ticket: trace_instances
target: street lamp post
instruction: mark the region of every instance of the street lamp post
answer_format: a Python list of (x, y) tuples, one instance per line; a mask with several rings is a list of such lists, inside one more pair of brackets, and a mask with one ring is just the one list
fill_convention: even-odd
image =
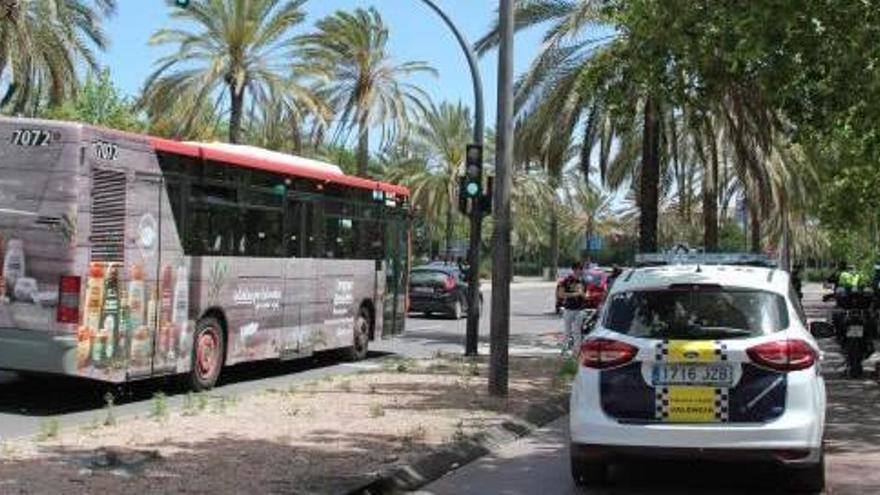
[[(482, 214), (481, 194), (471, 201), (470, 218), (470, 233), (468, 257), (468, 307), (465, 352), (467, 356), (476, 356), (478, 352), (478, 337), (480, 314), (479, 281), (480, 248), (483, 212)], [(433, 0), (421, 0), (443, 20), (453, 33), (466, 57), (472, 77), (474, 95), (475, 119), (473, 138), (473, 144), (482, 149), (484, 142), (484, 110), (482, 82), (477, 61), (477, 56), (463, 35), (450, 18)]]

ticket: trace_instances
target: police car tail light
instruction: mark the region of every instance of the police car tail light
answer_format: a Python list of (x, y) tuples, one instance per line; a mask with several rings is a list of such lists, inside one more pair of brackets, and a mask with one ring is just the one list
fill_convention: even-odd
[(615, 340), (600, 338), (586, 340), (582, 345), (580, 352), (580, 362), (584, 367), (598, 369), (607, 369), (625, 364), (633, 360), (638, 352), (637, 348), (631, 345)]
[(747, 354), (754, 363), (764, 367), (783, 372), (803, 370), (812, 367), (817, 359), (817, 352), (803, 340), (783, 340), (761, 344), (748, 349)]

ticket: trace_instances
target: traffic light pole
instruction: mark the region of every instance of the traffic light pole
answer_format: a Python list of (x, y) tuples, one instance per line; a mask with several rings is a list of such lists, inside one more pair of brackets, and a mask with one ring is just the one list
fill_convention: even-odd
[[(478, 336), (481, 307), (479, 285), (480, 246), (482, 231), (482, 203), (481, 199), (471, 200), (470, 219), (470, 234), (468, 258), (468, 306), (465, 354), (469, 356), (476, 356), (478, 352)], [(473, 137), (473, 144), (482, 148), (484, 143), (484, 108), (482, 83), (476, 55), (471, 46), (446, 13), (432, 0), (421, 0), (441, 18), (453, 33), (465, 55), (470, 69), (473, 84), (475, 112), (475, 121)]]

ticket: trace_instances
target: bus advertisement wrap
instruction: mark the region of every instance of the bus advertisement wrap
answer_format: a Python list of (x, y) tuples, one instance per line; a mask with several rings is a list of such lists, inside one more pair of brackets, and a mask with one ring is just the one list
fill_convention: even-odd
[(351, 347), (353, 357), (364, 358), (368, 340), (402, 332), (409, 258), (410, 219), (406, 189), (345, 175), (337, 167), (248, 147), (173, 142), (70, 123), (0, 117), (0, 369), (73, 375), (114, 383), (169, 374), (190, 374), (197, 389), (211, 387), (223, 366), (249, 361), (304, 357), (321, 350)]

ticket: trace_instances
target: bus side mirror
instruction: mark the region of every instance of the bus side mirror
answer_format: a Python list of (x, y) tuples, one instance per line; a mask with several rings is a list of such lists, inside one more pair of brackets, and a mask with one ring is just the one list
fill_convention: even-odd
[(833, 337), (835, 334), (835, 330), (834, 326), (830, 323), (823, 320), (811, 321), (809, 325), (810, 332), (815, 338), (819, 338), (821, 339)]

